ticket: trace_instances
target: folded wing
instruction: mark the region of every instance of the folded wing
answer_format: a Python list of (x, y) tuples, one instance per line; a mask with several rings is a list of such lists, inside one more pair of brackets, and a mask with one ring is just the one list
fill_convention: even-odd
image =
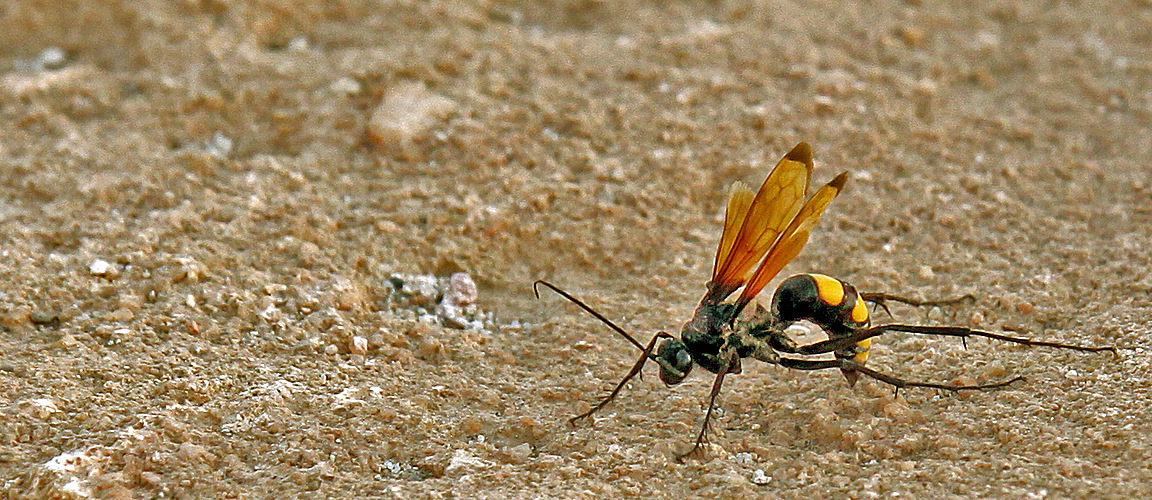
[(739, 313), (780, 271), (788, 263), (799, 253), (808, 240), (811, 230), (819, 220), (823, 212), (831, 202), (842, 190), (846, 182), (848, 173), (843, 172), (815, 193), (804, 205), (781, 233), (777, 241), (768, 251), (760, 265), (749, 279), (736, 304), (735, 314)]
[(769, 250), (789, 223), (794, 221), (801, 209), (803, 199), (808, 187), (813, 167), (811, 149), (807, 143), (801, 142), (782, 158), (765, 180), (755, 195), (742, 183), (734, 184), (726, 211), (724, 227), (717, 252), (713, 275), (705, 301), (719, 302), (746, 283), (753, 267)]

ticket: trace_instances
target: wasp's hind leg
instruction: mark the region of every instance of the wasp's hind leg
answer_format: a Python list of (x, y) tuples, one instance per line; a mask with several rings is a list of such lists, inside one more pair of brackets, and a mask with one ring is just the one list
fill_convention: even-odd
[[(812, 355), (836, 351), (887, 332), (899, 332), (950, 337), (957, 337), (964, 341), (970, 337), (980, 337), (1023, 345), (1041, 347), (1047, 347), (1085, 352), (1100, 352), (1109, 351), (1116, 355), (1119, 349), (1129, 349), (1129, 347), (1101, 346), (1089, 346), (1039, 340), (1023, 337), (1018, 337), (961, 327), (888, 324), (860, 330), (849, 336), (798, 346), (787, 353), (791, 354)], [(861, 363), (849, 358), (838, 358), (831, 360), (807, 360), (781, 357), (778, 364), (790, 368), (804, 370), (815, 370), (831, 368), (840, 368), (848, 372), (855, 372), (891, 385), (897, 388), (910, 387), (932, 388), (952, 391), (993, 389), (1007, 386), (1024, 378), (1019, 376), (1003, 382), (980, 385), (957, 385), (910, 381), (867, 368)]]
[(979, 337), (1030, 346), (1058, 348), (1086, 352), (1102, 352), (1107, 351), (1117, 354), (1118, 349), (1127, 349), (1131, 347), (1101, 346), (1090, 346), (1038, 340), (1024, 337), (1017, 337), (963, 327), (947, 326), (932, 326), (901, 324), (886, 324), (863, 329), (847, 336), (799, 346), (788, 353), (793, 354), (813, 355), (831, 352), (848, 347), (860, 341), (876, 337), (888, 332), (901, 332), (917, 334), (960, 338), (964, 343), (970, 337)]
[(925, 300), (910, 298), (898, 295), (877, 292), (875, 293), (860, 293), (861, 299), (868, 303), (872, 303), (874, 306), (884, 310), (889, 317), (893, 317), (887, 303), (893, 302), (900, 303), (914, 307), (928, 307), (926, 308), (951, 306), (959, 304), (966, 303), (972, 304), (976, 302), (976, 298), (973, 294), (968, 294), (961, 296), (947, 299), (931, 300)]
[(788, 358), (781, 357), (780, 365), (788, 368), (800, 370), (816, 370), (838, 368), (844, 371), (858, 373), (893, 386), (897, 392), (902, 388), (909, 387), (929, 388), (956, 392), (966, 390), (986, 390), (1002, 388), (1025, 379), (1018, 376), (1005, 381), (987, 384), (965, 385), (912, 381), (871, 369), (851, 359), (839, 358), (828, 360), (812, 360)]
[(1007, 342), (1030, 346), (1045, 347), (1073, 350), (1084, 352), (1102, 352), (1107, 351), (1117, 354), (1119, 349), (1123, 349), (1127, 347), (1103, 346), (1088, 346), (1056, 342), (1036, 340), (1029, 338), (1012, 336), (962, 327), (944, 326), (932, 326), (897, 324), (890, 324), (873, 327), (854, 334), (848, 339), (860, 337), (868, 338), (880, 335), (886, 332), (902, 332), (927, 335), (959, 337), (966, 343), (968, 337), (982, 337)]

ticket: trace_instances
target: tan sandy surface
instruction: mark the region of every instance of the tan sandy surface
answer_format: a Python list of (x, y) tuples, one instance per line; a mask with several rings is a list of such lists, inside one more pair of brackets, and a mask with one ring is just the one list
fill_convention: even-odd
[[(645, 340), (656, 330), (678, 331), (698, 301), (712, 265), (726, 187), (735, 180), (757, 184), (780, 155), (801, 139), (814, 145), (818, 184), (847, 168), (854, 175), (788, 273), (820, 270), (869, 289), (931, 298), (975, 293), (977, 303), (943, 310), (893, 309), (896, 320), (969, 325), (1075, 343), (1147, 346), (1152, 312), (1152, 3), (1145, 1), (636, 2), (605, 0), (542, 2), (207, 0), (86, 1), (20, 0), (0, 9), (0, 498), (127, 498), (595, 498), (633, 496), (660, 498), (1123, 498), (1152, 496), (1152, 372), (1146, 347), (1111, 356), (970, 341), (891, 335), (877, 343), (870, 366), (924, 381), (991, 382), (1022, 374), (1028, 381), (1004, 390), (956, 395), (889, 388), (868, 379), (849, 389), (839, 372), (792, 372), (750, 361), (724, 388), (707, 458), (676, 464), (698, 427), (711, 377), (696, 373), (683, 385), (666, 390), (651, 370), (590, 424), (569, 428), (566, 419), (588, 407), (630, 367), (636, 350), (555, 294), (533, 300), (529, 283), (543, 277), (569, 289)], [(446, 310), (432, 279), (465, 270), (479, 287), (477, 303), (458, 285)]]

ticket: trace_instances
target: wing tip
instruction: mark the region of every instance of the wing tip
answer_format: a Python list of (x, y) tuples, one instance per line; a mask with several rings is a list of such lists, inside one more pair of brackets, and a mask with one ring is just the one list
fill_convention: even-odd
[(812, 153), (810, 145), (806, 142), (801, 141), (793, 149), (786, 154), (784, 158), (790, 160), (800, 162), (810, 166), (813, 164)]
[(837, 176), (831, 181), (827, 184), (837, 189), (838, 191), (843, 189), (848, 179), (849, 173), (848, 171), (844, 171)]
[(728, 192), (728, 196), (730, 199), (738, 193), (746, 191), (751, 191), (751, 188), (745, 183), (741, 181), (737, 180), (732, 183), (729, 187)]

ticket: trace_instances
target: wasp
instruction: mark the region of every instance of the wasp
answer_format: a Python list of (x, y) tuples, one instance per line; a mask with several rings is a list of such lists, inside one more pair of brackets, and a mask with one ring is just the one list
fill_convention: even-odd
[[(738, 181), (731, 189), (711, 278), (693, 317), (684, 324), (678, 337), (661, 330), (646, 345), (580, 300), (545, 280), (532, 284), (537, 299), (540, 285), (548, 288), (590, 313), (643, 352), (624, 378), (591, 409), (570, 419), (571, 425), (589, 417), (612, 402), (631, 379), (641, 373), (648, 360), (659, 365), (659, 377), (668, 387), (682, 382), (696, 364), (714, 375), (707, 410), (692, 448), (676, 457), (679, 462), (702, 451), (708, 437), (710, 422), (726, 375), (741, 373), (741, 360), (749, 358), (795, 370), (839, 369), (852, 387), (862, 375), (899, 388), (916, 387), (953, 391), (998, 389), (1023, 380), (1022, 376), (980, 386), (911, 381), (866, 367), (872, 339), (889, 331), (962, 338), (981, 337), (1012, 343), (1089, 352), (1116, 351), (1117, 347), (1094, 347), (1042, 341), (956, 326), (929, 326), (910, 324), (872, 325), (868, 304), (887, 309), (887, 302), (899, 302), (914, 306), (944, 306), (975, 298), (971, 296), (941, 301), (924, 301), (883, 293), (861, 293), (849, 283), (823, 274), (800, 274), (784, 280), (775, 291), (768, 309), (758, 305), (744, 315), (749, 305), (782, 268), (797, 256), (827, 207), (843, 189), (849, 176), (846, 170), (805, 199), (814, 165), (810, 146), (802, 141), (780, 160), (756, 192)], [(824, 330), (828, 339), (800, 346), (784, 332), (789, 326), (805, 320)], [(830, 353), (833, 359), (799, 358)]]

